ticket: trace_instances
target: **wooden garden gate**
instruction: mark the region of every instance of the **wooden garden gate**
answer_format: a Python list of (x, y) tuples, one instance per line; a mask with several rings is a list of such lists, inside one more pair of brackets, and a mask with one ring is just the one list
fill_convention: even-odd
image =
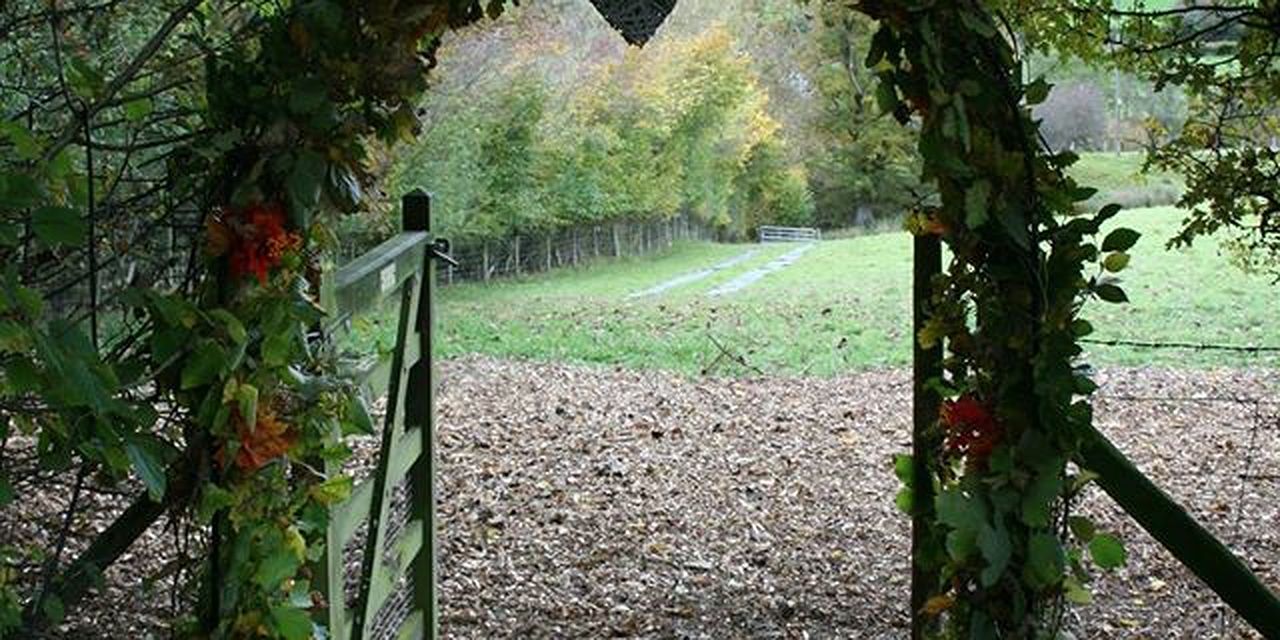
[[(387, 397), (375, 474), (357, 485), (350, 498), (332, 509), (322, 568), (317, 566), (318, 584), (328, 603), (325, 623), (335, 640), (435, 638), (437, 614), (436, 568), (433, 401), (433, 382), (430, 363), (435, 259), (449, 260), (447, 242), (433, 238), (429, 231), (430, 197), (417, 189), (403, 198), (402, 232), (339, 269), (323, 288), (324, 306), (331, 311), (330, 336), (344, 332), (352, 320), (398, 302), (399, 315), (395, 348), (388, 358), (375, 358), (353, 365), (366, 398)], [(347, 548), (352, 547), (359, 560), (355, 581), (347, 581)]]

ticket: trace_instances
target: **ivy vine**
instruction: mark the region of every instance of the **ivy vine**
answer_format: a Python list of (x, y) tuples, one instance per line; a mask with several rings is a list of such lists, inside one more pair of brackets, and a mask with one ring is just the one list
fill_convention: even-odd
[[(1124, 561), (1123, 545), (1082, 517), (1070, 515), (1070, 503), (1091, 477), (1070, 464), (1079, 454), (1081, 433), (1093, 420), (1088, 397), (1095, 387), (1081, 363), (1078, 339), (1092, 330), (1078, 312), (1091, 297), (1118, 303), (1127, 299), (1113, 274), (1125, 268), (1137, 232), (1118, 228), (1096, 243), (1103, 224), (1120, 210), (1113, 204), (1092, 215), (1076, 215), (1074, 206), (1095, 194), (1063, 174), (1076, 157), (1071, 152), (1051, 153), (1041, 143), (1029, 107), (1045, 98), (1050, 87), (1041, 80), (1025, 82), (1008, 35), (982, 2), (918, 2), (862, 2), (862, 9), (882, 22), (866, 62), (880, 76), (880, 106), (904, 123), (918, 120), (924, 177), (938, 186), (939, 203), (918, 213), (910, 223), (914, 233), (939, 235), (950, 250), (950, 266), (933, 284), (930, 319), (916, 338), (924, 348), (945, 342), (944, 377), (930, 382), (946, 398), (928, 441), (934, 454), (927, 460), (899, 459), (899, 475), (908, 480), (912, 464), (927, 464), (935, 498), (927, 508), (928, 543), (916, 559), (933, 579), (923, 613), (943, 637), (1055, 637), (1064, 601), (1087, 602), (1088, 563), (1107, 569)], [(899, 504), (911, 509), (913, 493), (908, 490)]]

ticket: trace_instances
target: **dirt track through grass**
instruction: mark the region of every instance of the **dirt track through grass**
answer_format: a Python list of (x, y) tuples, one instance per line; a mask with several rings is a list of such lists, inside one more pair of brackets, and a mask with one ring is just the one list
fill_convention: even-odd
[(629, 299), (661, 294), (673, 289), (697, 282), (710, 277), (718, 272), (732, 268), (750, 259), (760, 251), (757, 247), (746, 251), (734, 257), (707, 268), (681, 275), (644, 290), (630, 294)]
[(795, 248), (783, 255), (762, 266), (751, 270), (709, 291), (707, 295), (713, 297), (735, 293), (757, 282), (768, 275), (792, 265), (803, 255), (817, 245), (816, 243), (807, 243)]

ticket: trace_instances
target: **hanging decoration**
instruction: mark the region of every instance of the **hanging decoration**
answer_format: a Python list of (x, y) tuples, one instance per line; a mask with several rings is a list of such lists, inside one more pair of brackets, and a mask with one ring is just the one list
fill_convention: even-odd
[(628, 43), (637, 46), (643, 46), (655, 33), (675, 6), (677, 0), (592, 0), (592, 4), (613, 28), (618, 31)]

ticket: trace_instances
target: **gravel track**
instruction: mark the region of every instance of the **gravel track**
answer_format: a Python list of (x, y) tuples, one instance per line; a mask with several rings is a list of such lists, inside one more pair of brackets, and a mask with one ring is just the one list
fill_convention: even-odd
[(737, 255), (707, 268), (687, 273), (670, 279), (650, 288), (630, 294), (628, 299), (661, 294), (671, 289), (676, 288), (705, 279), (719, 272), (736, 266), (755, 256), (759, 252), (759, 248), (754, 248)]
[(715, 297), (728, 294), (735, 293), (755, 283), (769, 274), (789, 266), (799, 259), (805, 253), (817, 246), (816, 242), (806, 243), (759, 267), (746, 272), (723, 284), (713, 289), (706, 294), (710, 297)]

